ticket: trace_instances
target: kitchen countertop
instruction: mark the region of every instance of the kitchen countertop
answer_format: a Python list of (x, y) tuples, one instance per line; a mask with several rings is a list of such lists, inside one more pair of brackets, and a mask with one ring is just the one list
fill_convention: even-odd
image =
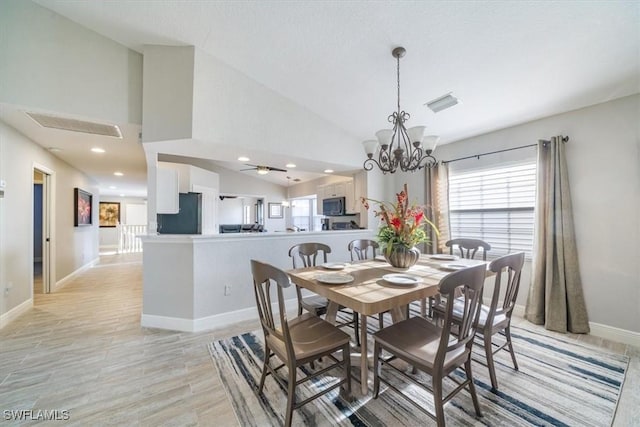
[(236, 240), (243, 239), (297, 237), (320, 236), (326, 236), (336, 234), (344, 235), (347, 234), (360, 234), (369, 232), (375, 236), (376, 230), (360, 229), (353, 229), (351, 230), (334, 230), (312, 231), (279, 231), (257, 232), (211, 234), (207, 235), (197, 234), (192, 235), (180, 234), (155, 234), (139, 235), (143, 242), (162, 241), (192, 241), (215, 240)]

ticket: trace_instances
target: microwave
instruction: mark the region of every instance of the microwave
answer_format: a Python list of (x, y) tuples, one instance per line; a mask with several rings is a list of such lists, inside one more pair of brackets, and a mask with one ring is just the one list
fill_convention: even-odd
[(322, 200), (322, 211), (323, 215), (328, 216), (341, 216), (346, 214), (345, 208), (346, 206), (345, 197), (335, 197), (333, 198), (327, 198)]

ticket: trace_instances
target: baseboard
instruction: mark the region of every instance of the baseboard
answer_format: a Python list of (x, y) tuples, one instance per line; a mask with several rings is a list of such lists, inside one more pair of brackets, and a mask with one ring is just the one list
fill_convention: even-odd
[(612, 341), (640, 347), (640, 333), (593, 322), (589, 322), (590, 330), (590, 335), (596, 336), (602, 338)]
[(57, 291), (63, 287), (79, 274), (92, 267), (99, 261), (99, 257), (92, 260), (86, 264), (82, 266), (63, 278), (56, 282), (50, 291), (53, 292)]
[[(640, 347), (640, 333), (615, 327), (593, 322), (589, 322), (590, 331), (589, 335), (606, 339), (611, 341)], [(516, 305), (513, 312), (514, 316), (524, 318), (525, 312), (525, 305)]]
[[(141, 314), (141, 326), (145, 327), (187, 332), (198, 332), (226, 327), (244, 321), (259, 319), (256, 306), (242, 309), (201, 318), (193, 319), (171, 317), (146, 314)], [(287, 307), (297, 307), (297, 298), (284, 301)], [(273, 310), (274, 314), (278, 313), (277, 304), (273, 304)]]
[(17, 318), (17, 317), (31, 309), (33, 306), (33, 299), (29, 297), (29, 299), (20, 304), (7, 312), (7, 313), (0, 315), (0, 329), (4, 328), (7, 325)]

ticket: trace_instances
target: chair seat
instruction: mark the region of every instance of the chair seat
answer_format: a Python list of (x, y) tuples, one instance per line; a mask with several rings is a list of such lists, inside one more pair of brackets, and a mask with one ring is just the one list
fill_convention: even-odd
[[(490, 307), (483, 304), (481, 307), (480, 317), (478, 321), (479, 331), (481, 331), (485, 328), (490, 309)], [(462, 298), (455, 298), (452, 316), (457, 320), (461, 319), (463, 307), (463, 302)], [(500, 327), (508, 323), (508, 317), (503, 313), (494, 316), (492, 324), (492, 328)], [(435, 312), (436, 310), (442, 317), (445, 310), (444, 304), (441, 303), (433, 308)]]
[[(430, 373), (432, 372), (442, 333), (442, 329), (421, 317), (413, 317), (394, 324), (377, 332), (373, 336), (375, 341), (379, 342), (384, 349), (412, 364), (420, 366)], [(445, 371), (465, 357), (467, 352), (466, 347), (462, 346), (446, 354), (444, 365)], [(456, 339), (452, 336), (451, 341)]]
[[(347, 344), (350, 339), (349, 335), (328, 322), (310, 313), (304, 313), (304, 314), (288, 321), (289, 329), (296, 360), (307, 359), (326, 352), (334, 348)], [(268, 347), (283, 360), (288, 359), (284, 342), (273, 335), (268, 335), (267, 340)]]
[(328, 302), (327, 298), (317, 295), (302, 298), (300, 305), (306, 310), (313, 313), (317, 316), (321, 316), (327, 312)]

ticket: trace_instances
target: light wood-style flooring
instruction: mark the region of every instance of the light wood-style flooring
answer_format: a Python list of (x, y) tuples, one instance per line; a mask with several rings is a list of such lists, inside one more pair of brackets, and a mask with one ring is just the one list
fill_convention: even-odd
[[(140, 254), (102, 256), (97, 266), (83, 272), (54, 294), (36, 294), (33, 308), (0, 331), (0, 424), (10, 423), (3, 418), (3, 410), (68, 410), (70, 419), (57, 425), (137, 425), (146, 426), (169, 425), (234, 426), (238, 423), (210, 358), (206, 345), (214, 340), (259, 328), (257, 321), (245, 322), (219, 330), (200, 333), (183, 333), (140, 327), (140, 316), (142, 304), (142, 267)], [(632, 360), (614, 426), (640, 425), (640, 349), (608, 342), (599, 338), (574, 336), (611, 350), (632, 355)]]

